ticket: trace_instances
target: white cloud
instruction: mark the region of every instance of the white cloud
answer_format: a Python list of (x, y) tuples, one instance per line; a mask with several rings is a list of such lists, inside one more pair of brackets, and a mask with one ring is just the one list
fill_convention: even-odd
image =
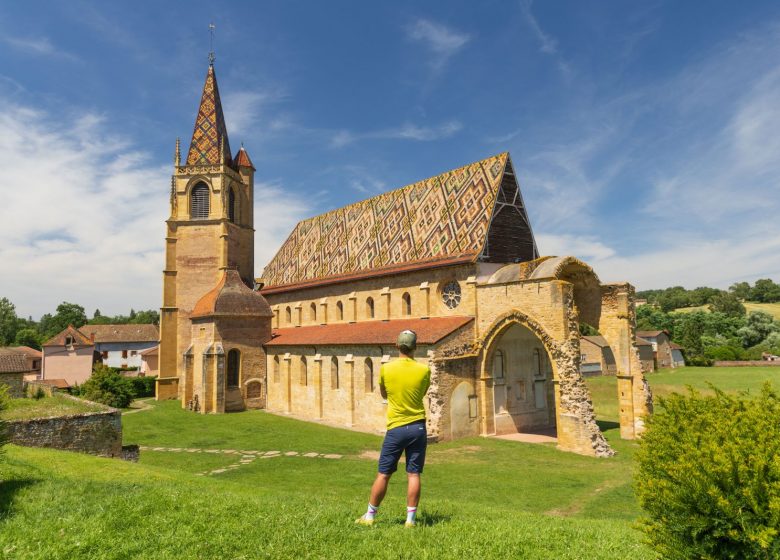
[(24, 53), (39, 56), (57, 57), (72, 60), (80, 60), (77, 56), (54, 46), (48, 37), (17, 37), (6, 35), (1, 40), (16, 50)]
[(566, 62), (560, 54), (557, 39), (543, 31), (538, 21), (532, 12), (532, 0), (520, 0), (520, 6), (521, 12), (525, 19), (529, 27), (539, 42), (539, 51), (555, 58), (557, 67), (566, 79), (570, 79), (572, 72), (570, 65)]
[(331, 147), (339, 148), (359, 140), (378, 139), (392, 139), (422, 141), (432, 141), (450, 137), (462, 130), (462, 123), (452, 120), (436, 126), (421, 126), (411, 123), (405, 123), (401, 126), (359, 133), (341, 130), (331, 136)]
[[(126, 313), (130, 308), (156, 308), (160, 306), (165, 224), (169, 209), (170, 166), (156, 164), (148, 154), (137, 150), (131, 141), (111, 134), (103, 117), (89, 113), (65, 120), (6, 100), (0, 113), (0, 182), (3, 186), (4, 203), (0, 208), (0, 261), (0, 297), (7, 297), (16, 305), (19, 315), (38, 317), (65, 301), (82, 304), (90, 314), (96, 307), (106, 314)], [(308, 203), (286, 192), (278, 185), (259, 184), (255, 189), (256, 271), (264, 266), (300, 218), (311, 212)]]
[(472, 39), (469, 34), (458, 31), (443, 24), (425, 19), (417, 19), (405, 28), (408, 39), (424, 44), (432, 53), (431, 64), (435, 70), (441, 69), (451, 57), (464, 47)]
[(259, 90), (230, 92), (221, 96), (228, 132), (235, 137), (240, 134), (248, 133), (258, 128), (265, 128), (265, 123), (260, 124), (259, 121), (264, 111), (267, 107), (284, 99), (285, 95), (283, 91), (276, 89), (257, 89)]

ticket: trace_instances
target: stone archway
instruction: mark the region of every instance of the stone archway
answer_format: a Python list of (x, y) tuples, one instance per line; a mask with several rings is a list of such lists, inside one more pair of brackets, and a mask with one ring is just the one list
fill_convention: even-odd
[(527, 341), (541, 345), (549, 360), (550, 370), (549, 382), (552, 386), (553, 399), (546, 401), (555, 406), (552, 415), (558, 438), (558, 447), (563, 450), (594, 456), (610, 456), (614, 454), (597, 425), (589, 393), (579, 370), (579, 335), (575, 327), (566, 339), (556, 340), (533, 318), (516, 308), (496, 318), (479, 342), (481, 357), (480, 383), (478, 389), (481, 405), (481, 433), (485, 435), (497, 433), (494, 370), (495, 351), (500, 350), (504, 335), (517, 325)]

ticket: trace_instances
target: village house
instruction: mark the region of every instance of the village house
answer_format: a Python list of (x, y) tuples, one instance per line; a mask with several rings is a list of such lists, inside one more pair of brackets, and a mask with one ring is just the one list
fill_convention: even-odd
[(42, 380), (52, 383), (57, 380), (60, 385), (70, 386), (81, 384), (90, 377), (95, 363), (101, 362), (108, 366), (128, 370), (140, 370), (142, 363), (141, 352), (156, 347), (158, 343), (158, 328), (154, 325), (124, 325), (85, 325), (77, 329), (71, 325), (43, 344), (43, 363)]
[(8, 395), (15, 398), (23, 396), (23, 391), (25, 376), (31, 374), (30, 364), (24, 353), (15, 350), (15, 349), (4, 347), (0, 349), (0, 385), (4, 385), (8, 387)]
[(25, 357), (28, 370), (24, 377), (24, 381), (32, 381), (39, 380), (41, 375), (42, 361), (42, 354), (39, 350), (26, 346), (14, 346), (12, 347), (0, 347), (0, 353), (7, 351), (10, 352), (20, 353)]
[(653, 371), (659, 369), (680, 367), (685, 365), (683, 354), (680, 346), (672, 342), (668, 331), (662, 330), (655, 330), (653, 331), (637, 331), (636, 336), (648, 342), (652, 345), (654, 365)]
[(253, 212), (255, 168), (245, 148), (231, 152), (213, 65), (209, 65), (191, 143), (184, 159), (177, 140), (165, 242), (157, 399), (178, 398), (183, 407), (205, 414), (252, 408), (374, 432), (384, 430), (386, 407), (377, 389), (381, 365), (399, 355), (393, 344), (399, 332), (409, 328), (418, 332), (418, 359), (431, 367), (432, 379), (426, 403), (429, 435), (440, 440), (546, 430), (557, 434), (558, 448), (594, 456), (610, 456), (613, 452), (596, 423), (590, 396), (581, 372), (580, 321), (598, 329), (614, 358), (622, 438), (638, 438), (653, 404), (635, 342), (634, 288), (628, 283), (603, 284), (590, 266), (574, 257), (540, 257), (510, 154), (502, 153), (298, 223), (259, 278), (255, 278)]

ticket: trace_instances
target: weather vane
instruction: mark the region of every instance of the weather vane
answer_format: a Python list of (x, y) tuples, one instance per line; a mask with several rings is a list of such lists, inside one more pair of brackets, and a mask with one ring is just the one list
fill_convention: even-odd
[(209, 25), (210, 41), (210, 50), (208, 58), (209, 58), (209, 65), (213, 65), (215, 59), (214, 46), (214, 35), (216, 26), (212, 21)]

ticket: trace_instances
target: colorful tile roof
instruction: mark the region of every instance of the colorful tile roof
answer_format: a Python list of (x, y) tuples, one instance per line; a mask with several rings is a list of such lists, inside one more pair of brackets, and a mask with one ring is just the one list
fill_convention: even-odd
[(222, 163), (222, 154), (224, 153), (225, 163), (231, 165), (231, 152), (215, 73), (213, 65), (209, 65), (188, 154), (185, 165), (217, 165)]
[(388, 345), (395, 344), (399, 333), (408, 328), (417, 334), (418, 344), (435, 344), (450, 334), (473, 321), (473, 317), (456, 316), (454, 317), (434, 317), (426, 319), (401, 319), (386, 321), (367, 321), (355, 323), (340, 323), (325, 325), (296, 327), (277, 329), (273, 331), (272, 338), (265, 346), (302, 346), (337, 345)]
[[(476, 260), (489, 244), (501, 250), (501, 258), (509, 262), (534, 259), (538, 254), (507, 152), (398, 189), (300, 222), (262, 273), (267, 288), (371, 270), (412, 262), (422, 262), (460, 255)], [(491, 232), (494, 215), (501, 217), (501, 238), (492, 239)], [(512, 236), (508, 244), (502, 241)]]
[(96, 343), (131, 342), (155, 342), (159, 340), (159, 331), (157, 326), (153, 324), (134, 324), (102, 325), (88, 325), (81, 326), (79, 331), (92, 341)]

